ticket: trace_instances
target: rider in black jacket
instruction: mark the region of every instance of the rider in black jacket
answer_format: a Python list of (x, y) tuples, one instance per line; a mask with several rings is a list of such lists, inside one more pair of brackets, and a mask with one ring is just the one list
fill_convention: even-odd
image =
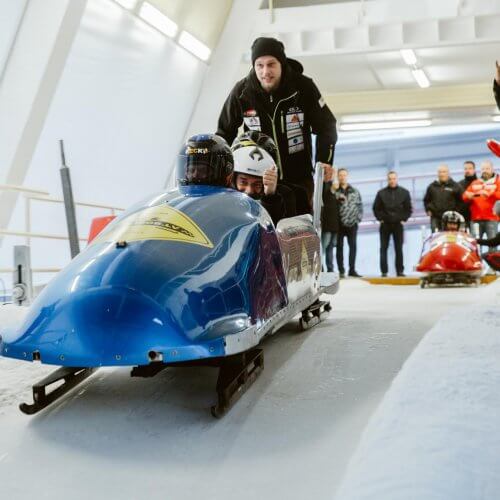
[(404, 276), (403, 251), (403, 222), (407, 221), (412, 213), (412, 208), (410, 194), (408, 190), (402, 187), (397, 184), (397, 175), (394, 171), (388, 172), (388, 185), (377, 193), (373, 206), (373, 211), (375, 216), (380, 222), (380, 265), (382, 276), (386, 276), (388, 272), (387, 254), (390, 238), (393, 237), (396, 257), (395, 263), (396, 271), (398, 276)]
[(438, 169), (438, 179), (430, 184), (427, 189), (424, 198), (424, 205), (426, 212), (431, 217), (431, 231), (441, 230), (441, 222), (443, 214), (447, 211), (456, 211), (460, 208), (462, 191), (460, 187), (449, 175), (449, 168), (445, 165), (441, 165)]
[[(313, 192), (313, 166), (311, 132), (316, 135), (315, 161), (327, 165), (332, 165), (335, 145), (337, 138), (335, 117), (331, 112), (313, 81), (302, 74), (303, 68), (301, 64), (286, 57), (283, 44), (274, 38), (257, 38), (252, 47), (252, 62), (254, 66), (248, 75), (234, 86), (224, 105), (219, 118), (217, 133), (231, 143), (237, 135), (239, 127), (243, 124), (245, 130), (259, 130), (273, 138), (278, 147), (278, 161), (279, 179), (302, 186), (307, 189), (310, 200)], [(263, 70), (260, 65), (265, 64), (271, 67)]]

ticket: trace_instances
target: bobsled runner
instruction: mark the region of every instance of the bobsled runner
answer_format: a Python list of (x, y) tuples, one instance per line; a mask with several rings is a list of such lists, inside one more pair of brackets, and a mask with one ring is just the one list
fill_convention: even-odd
[(423, 274), (420, 284), (423, 289), (428, 285), (477, 284), (480, 283), (483, 266), (476, 241), (468, 233), (461, 231), (445, 231), (435, 233), (425, 240), (420, 260), (415, 270)]
[(318, 323), (330, 309), (330, 303), (319, 300), (322, 293), (335, 294), (338, 288), (338, 276), (332, 273), (321, 274), (320, 238), (311, 216), (307, 215), (281, 220), (275, 228), (266, 210), (258, 202), (235, 190), (216, 186), (190, 185), (152, 197), (126, 211), (103, 228), (94, 229), (91, 243), (49, 283), (29, 308), (22, 324), (1, 330), (0, 354), (6, 357), (61, 366), (53, 374), (33, 386), (33, 403), (19, 406), (24, 413), (33, 414), (46, 407), (82, 382), (100, 367), (132, 366), (132, 376), (149, 377), (170, 366), (208, 365), (220, 368), (217, 386), (218, 401), (211, 410), (215, 417), (224, 414), (263, 370), (263, 352), (259, 345), (262, 338), (275, 332), (299, 313), (303, 330)]

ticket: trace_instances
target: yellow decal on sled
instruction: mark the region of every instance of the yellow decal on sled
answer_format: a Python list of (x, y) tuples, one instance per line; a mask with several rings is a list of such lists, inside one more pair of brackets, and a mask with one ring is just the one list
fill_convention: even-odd
[(117, 241), (166, 240), (201, 245), (209, 248), (213, 248), (213, 244), (205, 234), (195, 222), (185, 214), (178, 210), (166, 205), (160, 205), (153, 207), (147, 208), (131, 215), (122, 220), (112, 229), (106, 232), (106, 230), (94, 240), (95, 242), (112, 241)]

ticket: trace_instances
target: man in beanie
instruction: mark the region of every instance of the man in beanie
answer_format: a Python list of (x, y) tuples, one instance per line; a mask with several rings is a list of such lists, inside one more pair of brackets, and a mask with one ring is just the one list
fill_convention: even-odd
[(243, 124), (245, 130), (254, 130), (263, 132), (272, 138), (278, 147), (278, 170), (280, 182), (292, 185), (299, 185), (306, 189), (310, 200), (314, 191), (313, 172), (312, 143), (311, 134), (316, 134), (316, 143), (314, 163), (320, 162), (325, 171), (325, 181), (331, 181), (334, 149), (337, 138), (335, 118), (329, 109), (314, 82), (303, 74), (303, 68), (300, 63), (286, 57), (283, 43), (273, 38), (260, 37), (256, 39), (252, 46), (252, 69), (249, 74), (235, 85), (224, 105), (219, 118), (217, 133), (231, 143), (237, 135), (239, 127)]

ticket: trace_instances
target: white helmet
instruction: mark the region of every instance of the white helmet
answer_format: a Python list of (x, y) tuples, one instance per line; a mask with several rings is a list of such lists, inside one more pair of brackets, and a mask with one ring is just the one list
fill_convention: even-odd
[(243, 173), (259, 177), (263, 177), (265, 171), (275, 166), (275, 162), (269, 153), (259, 146), (254, 142), (250, 140), (242, 140), (233, 145), (232, 149), (234, 161), (234, 173)]

